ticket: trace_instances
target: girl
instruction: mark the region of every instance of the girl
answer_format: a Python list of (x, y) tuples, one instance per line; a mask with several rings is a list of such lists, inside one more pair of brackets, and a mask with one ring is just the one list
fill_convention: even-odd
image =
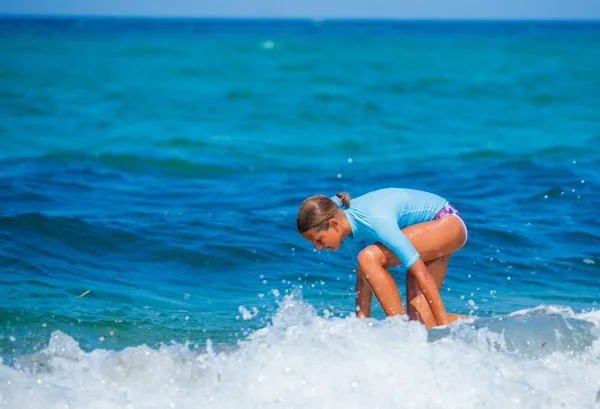
[(332, 197), (318, 195), (307, 198), (301, 205), (297, 217), (297, 229), (304, 238), (312, 242), (317, 250), (324, 249), (337, 250), (343, 241), (353, 253), (357, 262), (356, 303), (357, 317), (369, 317), (373, 292), (387, 316), (404, 314), (403, 306), (395, 281), (386, 269), (402, 263), (408, 271), (406, 278), (406, 300), (409, 319), (419, 320), (428, 327), (447, 324), (457, 319), (459, 315), (446, 313), (439, 291), (445, 276), (450, 255), (464, 245), (467, 239), (467, 229), (458, 211), (445, 199), (431, 193), (409, 189), (389, 188), (374, 191), (351, 200), (347, 193), (339, 193)]

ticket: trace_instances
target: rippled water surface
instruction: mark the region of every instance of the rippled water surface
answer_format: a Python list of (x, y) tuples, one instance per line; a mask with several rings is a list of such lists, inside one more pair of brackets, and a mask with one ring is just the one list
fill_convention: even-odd
[[(20, 20), (0, 20), (0, 358), (0, 407), (48, 408), (271, 407), (399, 407), (592, 407), (600, 384), (600, 323), (597, 313), (600, 284), (600, 25), (593, 23), (422, 23), (298, 21)], [(352, 319), (354, 275), (346, 253), (315, 252), (295, 231), (296, 210), (306, 196), (345, 190), (356, 196), (376, 188), (393, 186), (428, 190), (445, 197), (459, 208), (469, 228), (469, 243), (452, 257), (442, 294), (447, 309), (481, 319), (431, 331), (384, 316), (378, 307), (369, 323)], [(373, 383), (383, 375), (390, 383)]]

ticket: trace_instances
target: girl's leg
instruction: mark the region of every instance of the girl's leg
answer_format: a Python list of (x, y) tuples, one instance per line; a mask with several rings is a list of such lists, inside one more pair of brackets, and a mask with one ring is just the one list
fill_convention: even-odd
[[(406, 281), (406, 287), (407, 307), (409, 319), (414, 320), (419, 320), (428, 327), (436, 326), (436, 322), (419, 285), (417, 281), (412, 274), (407, 274)], [(443, 280), (445, 276), (450, 255), (447, 255), (431, 261), (426, 264), (428, 268), (433, 276), (439, 290), (441, 290)], [(447, 313), (449, 324), (455, 321), (459, 318), (468, 318), (462, 314)]]
[[(408, 315), (410, 320), (419, 320), (428, 327), (435, 326), (436, 322), (425, 297), (415, 278), (412, 274), (407, 273), (406, 278), (406, 298)], [(445, 276), (450, 254), (449, 254), (425, 263), (433, 277), (439, 290), (440, 290)], [(449, 316), (455, 314), (448, 314)]]
[[(454, 215), (449, 215), (439, 219), (413, 225), (402, 229), (402, 231), (413, 245), (423, 260), (428, 265), (432, 262), (459, 249), (465, 244), (467, 236), (466, 226), (460, 217)], [(445, 272), (447, 264), (447, 259), (440, 268)], [(434, 277), (437, 284), (441, 285), (443, 278), (438, 283), (438, 278)], [(389, 261), (399, 263), (399, 259)]]
[(382, 308), (387, 316), (404, 314), (404, 310), (397, 286), (393, 277), (389, 274), (384, 265), (387, 258), (381, 249), (377, 248), (378, 243), (367, 247), (360, 252), (358, 256), (359, 267), (365, 280), (372, 291), (375, 295)]
[(372, 291), (368, 284), (361, 271), (359, 267), (356, 270), (357, 275), (356, 288), (356, 305), (357, 307), (356, 316), (360, 318), (366, 318), (370, 317), (371, 304), (372, 300)]
[[(406, 281), (406, 291), (408, 315), (410, 319), (418, 319), (429, 327), (436, 324), (425, 297), (415, 278), (411, 274), (407, 274)], [(435, 253), (429, 253), (429, 255), (425, 255), (426, 264), (436, 283), (438, 290), (441, 290), (442, 284), (446, 274), (448, 262), (452, 253), (427, 261), (427, 258), (435, 255)], [(456, 236), (462, 243), (459, 248), (466, 242), (466, 227), (463, 221), (456, 214), (449, 217), (444, 217), (438, 220), (452, 221), (455, 226), (458, 224), (462, 225), (464, 235), (459, 231), (455, 232)], [(422, 229), (420, 225), (414, 225), (415, 228), (410, 230), (406, 229), (402, 231), (409, 236), (409, 240), (420, 236)], [(448, 319), (450, 323), (464, 316), (459, 314), (448, 314)], [(419, 241), (418, 238), (413, 241)], [(460, 223), (455, 222), (460, 221)]]
[[(432, 274), (439, 288), (442, 284), (449, 257), (444, 260), (437, 261), (463, 246), (466, 240), (466, 227), (463, 221), (455, 216), (447, 216), (439, 219), (410, 226), (402, 230), (428, 267), (434, 270)], [(400, 264), (400, 260), (384, 245), (380, 243), (376, 243), (367, 247), (360, 252), (358, 257), (359, 265), (367, 282), (375, 294), (382, 307), (387, 315), (403, 314), (403, 308), (395, 282), (385, 268)], [(427, 310), (422, 306), (420, 315), (427, 314)], [(417, 294), (417, 289), (411, 286), (411, 294)], [(412, 274), (408, 273), (407, 280), (412, 279)], [(417, 304), (429, 307), (426, 302)], [(408, 299), (413, 301), (414, 296)]]

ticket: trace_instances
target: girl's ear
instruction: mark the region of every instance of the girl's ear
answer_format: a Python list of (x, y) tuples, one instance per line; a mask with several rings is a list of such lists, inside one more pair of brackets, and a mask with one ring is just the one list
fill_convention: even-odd
[(339, 226), (339, 222), (337, 219), (333, 218), (329, 220), (328, 224), (328, 228), (333, 228), (337, 233), (338, 231)]

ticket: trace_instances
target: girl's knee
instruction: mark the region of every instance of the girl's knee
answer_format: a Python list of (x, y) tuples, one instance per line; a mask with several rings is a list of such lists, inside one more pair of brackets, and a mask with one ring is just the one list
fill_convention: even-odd
[(386, 261), (386, 257), (376, 245), (369, 245), (358, 253), (358, 257), (357, 258), (360, 268), (364, 270), (366, 266), (377, 265), (385, 265)]

